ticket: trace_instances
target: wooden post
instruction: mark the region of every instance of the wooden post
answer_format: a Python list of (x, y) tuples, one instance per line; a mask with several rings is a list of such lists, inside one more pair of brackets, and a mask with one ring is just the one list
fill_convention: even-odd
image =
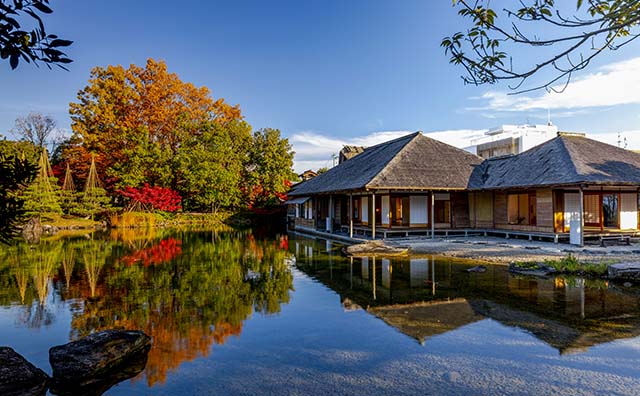
[(376, 208), (375, 197), (375, 193), (372, 193), (372, 217), (371, 221), (372, 227), (372, 239), (375, 240), (376, 236)]
[(579, 189), (579, 204), (580, 226), (580, 246), (584, 246), (584, 195), (582, 186), (580, 186)]
[(349, 234), (350, 238), (353, 238), (353, 217), (354, 213), (353, 202), (353, 194), (350, 194), (350, 202), (349, 206), (350, 210), (349, 219), (350, 223), (349, 228)]
[(431, 228), (431, 238), (434, 239), (435, 237), (435, 208), (434, 210), (435, 202), (435, 196), (433, 191), (431, 191), (431, 208), (430, 212)]
[(333, 223), (334, 213), (333, 213), (335, 208), (334, 205), (333, 195), (329, 195), (329, 200), (328, 217), (327, 232), (332, 233), (333, 231)]

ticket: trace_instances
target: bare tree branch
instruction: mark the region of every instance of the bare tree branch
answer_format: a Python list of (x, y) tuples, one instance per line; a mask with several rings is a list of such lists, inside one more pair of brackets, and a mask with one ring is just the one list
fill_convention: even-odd
[(28, 141), (39, 147), (44, 147), (50, 137), (57, 129), (57, 122), (50, 116), (35, 112), (31, 112), (27, 116), (17, 118), (12, 133), (22, 140)]

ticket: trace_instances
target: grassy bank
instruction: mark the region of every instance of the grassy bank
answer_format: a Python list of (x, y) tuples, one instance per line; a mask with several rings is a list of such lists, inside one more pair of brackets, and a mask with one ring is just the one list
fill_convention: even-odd
[(94, 229), (101, 226), (103, 222), (92, 220), (87, 218), (73, 217), (64, 216), (57, 214), (51, 214), (42, 214), (40, 217), (40, 221), (42, 225), (46, 225), (50, 226), (55, 227), (62, 230), (81, 229)]
[(40, 217), (41, 224), (44, 226), (54, 227), (58, 230), (84, 230), (101, 229), (106, 227), (111, 228), (143, 228), (166, 227), (197, 226), (219, 226), (225, 224), (245, 224), (249, 223), (248, 216), (241, 214), (228, 212), (206, 213), (164, 213), (158, 212), (154, 213), (144, 212), (124, 212), (120, 213), (106, 214), (102, 216), (97, 216), (94, 220), (86, 218), (61, 216), (57, 214), (42, 214)]
[(109, 216), (109, 223), (110, 227), (121, 228), (167, 227), (194, 225), (215, 226), (224, 224), (231, 218), (233, 214), (229, 212), (205, 213), (179, 213), (175, 214), (159, 213), (137, 212), (127, 212), (116, 214)]
[(544, 260), (544, 262), (516, 262), (515, 265), (520, 268), (525, 269), (530, 269), (534, 270), (539, 268), (543, 265), (555, 269), (559, 274), (578, 275), (584, 275), (598, 277), (603, 276), (607, 274), (607, 267), (612, 263), (603, 261), (598, 263), (592, 262), (581, 261), (572, 255), (570, 254), (562, 258), (555, 260)]

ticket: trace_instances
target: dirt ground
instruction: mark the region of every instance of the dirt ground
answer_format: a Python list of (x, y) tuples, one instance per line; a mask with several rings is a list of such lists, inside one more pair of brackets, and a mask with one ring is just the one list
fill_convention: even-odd
[(407, 238), (387, 240), (387, 244), (394, 247), (408, 247), (411, 254), (433, 254), (438, 255), (473, 259), (506, 264), (517, 261), (542, 261), (548, 259), (558, 259), (571, 254), (583, 262), (596, 263), (604, 262), (608, 263), (640, 261), (640, 244), (634, 243), (628, 246), (624, 245), (601, 247), (597, 245), (587, 245), (583, 247), (560, 243), (534, 241), (488, 237), (458, 237), (429, 239), (424, 238)]

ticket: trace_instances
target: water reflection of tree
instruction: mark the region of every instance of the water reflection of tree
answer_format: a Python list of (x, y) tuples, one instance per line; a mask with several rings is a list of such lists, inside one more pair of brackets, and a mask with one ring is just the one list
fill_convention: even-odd
[(62, 256), (61, 261), (65, 279), (65, 283), (67, 290), (70, 286), (71, 278), (72, 278), (75, 265), (75, 249), (71, 248), (67, 248), (62, 250)]
[[(101, 287), (105, 289), (100, 298), (87, 300), (83, 311), (75, 315), (72, 322), (75, 338), (97, 330), (112, 328), (142, 329), (154, 338), (145, 372), (148, 384), (163, 383), (168, 372), (177, 368), (182, 362), (208, 355), (213, 344), (223, 344), (230, 335), (240, 335), (243, 321), (255, 310), (269, 314), (280, 311), (280, 304), (288, 301), (292, 283), (292, 276), (284, 262), (285, 252), (272, 242), (254, 241), (245, 234), (214, 233), (210, 234), (185, 234), (181, 238), (182, 253), (161, 265), (145, 266), (143, 262), (134, 265), (128, 261), (117, 260), (104, 274)], [(145, 245), (144, 249), (174, 245), (158, 241), (153, 245)], [(135, 255), (135, 250), (124, 255)]]
[(57, 254), (44, 254), (43, 249), (39, 249), (38, 255), (36, 257), (33, 261), (31, 267), (34, 284), (40, 305), (44, 305), (48, 296), (50, 280), (54, 270), (55, 262), (57, 259)]
[(84, 268), (89, 288), (90, 297), (95, 299), (100, 273), (108, 258), (111, 254), (111, 245), (102, 241), (92, 241), (88, 241), (80, 246)]
[[(34, 248), (23, 244), (0, 249), (0, 305), (22, 304), (19, 325), (31, 327), (45, 326), (55, 318), (55, 307), (47, 306), (48, 299), (60, 296), (72, 306), (72, 339), (100, 330), (115, 328), (140, 329), (151, 335), (154, 340), (145, 372), (148, 384), (163, 383), (169, 373), (182, 363), (210, 353), (212, 345), (225, 343), (229, 336), (239, 336), (244, 322), (254, 311), (266, 314), (279, 312), (281, 304), (289, 301), (289, 292), (292, 288), (292, 275), (285, 261), (286, 236), (276, 241), (255, 240), (249, 232), (209, 232), (169, 234), (164, 230), (158, 234), (140, 232), (137, 238), (134, 233), (112, 235), (116, 240), (89, 240), (82, 238), (43, 243)], [(51, 284), (58, 290), (52, 293)]]
[(25, 298), (28, 284), (29, 276), (28, 271), (23, 268), (16, 268), (14, 276), (15, 276), (17, 286), (19, 291), (21, 304), (25, 304)]
[(23, 306), (17, 321), (22, 325), (33, 328), (37, 328), (50, 325), (56, 317), (50, 308), (46, 306), (49, 290), (60, 253), (60, 246), (42, 245), (32, 247), (20, 244), (9, 247), (4, 250), (3, 261), (8, 264), (9, 270), (13, 275), (8, 279), (15, 280), (14, 293), (5, 291), (4, 297), (14, 298), (19, 296), (19, 301)]

